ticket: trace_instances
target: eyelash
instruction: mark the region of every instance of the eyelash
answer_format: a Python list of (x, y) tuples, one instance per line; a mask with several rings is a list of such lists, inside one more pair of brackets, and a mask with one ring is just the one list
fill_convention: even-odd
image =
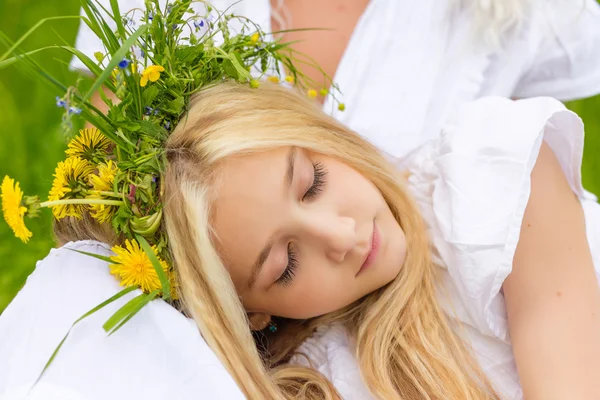
[(323, 164), (316, 162), (313, 164), (314, 172), (314, 178), (312, 186), (307, 190), (302, 199), (303, 201), (312, 199), (319, 194), (322, 190), (325, 183), (325, 178), (327, 174), (327, 171), (323, 165)]
[(291, 242), (288, 246), (288, 264), (281, 276), (277, 279), (276, 283), (283, 286), (287, 286), (291, 284), (295, 275), (298, 265), (297, 254), (292, 245)]
[[(303, 201), (312, 199), (318, 195), (323, 189), (327, 172), (323, 164), (317, 162), (313, 164), (314, 172), (314, 178), (312, 186), (307, 190), (302, 199)], [(287, 250), (288, 254), (288, 264), (281, 276), (277, 279), (276, 283), (286, 287), (291, 284), (298, 268), (298, 263), (297, 254), (292, 244), (290, 243)]]

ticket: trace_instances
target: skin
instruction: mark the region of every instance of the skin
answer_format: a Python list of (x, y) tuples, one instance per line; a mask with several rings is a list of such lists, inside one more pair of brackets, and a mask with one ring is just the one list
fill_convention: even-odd
[(522, 225), (520, 238), (513, 263), (513, 271), (506, 280), (503, 286), (506, 301), (510, 334), (524, 397), (529, 400), (596, 399), (600, 397), (600, 293), (586, 234), (583, 212), (580, 202), (573, 193), (553, 152), (544, 144), (532, 175), (531, 194)]
[[(213, 222), (220, 252), (246, 309), (256, 315), (274, 315), (292, 318), (310, 318), (340, 309), (388, 283), (396, 277), (405, 259), (406, 245), (404, 234), (378, 189), (367, 179), (349, 166), (330, 157), (311, 153), (298, 148), (285, 147), (276, 150), (227, 160), (220, 171), (221, 177), (214, 206)], [(251, 289), (249, 285), (255, 261), (271, 237), (273, 245)], [(283, 282), (279, 281), (289, 263), (288, 246), (296, 254), (297, 264), (293, 278)], [(371, 264), (358, 273), (371, 250), (374, 228), (378, 231), (379, 241), (377, 255)], [(311, 198), (308, 194), (315, 183), (315, 164), (317, 171), (326, 171), (319, 191)], [(289, 187), (286, 182), (292, 153), (293, 157), (293, 176)]]

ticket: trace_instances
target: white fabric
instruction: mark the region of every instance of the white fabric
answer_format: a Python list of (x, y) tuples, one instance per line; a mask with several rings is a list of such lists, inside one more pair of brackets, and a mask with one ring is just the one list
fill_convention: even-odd
[[(501, 98), (486, 98), (464, 106), (440, 137), (426, 144), (405, 159), (399, 166), (410, 171), (409, 184), (426, 221), (436, 261), (441, 266), (440, 301), (447, 315), (459, 320), (465, 328), (465, 339), (469, 341), (481, 366), (495, 387), (505, 399), (523, 399), (509, 338), (502, 284), (511, 271), (523, 217), (530, 193), (530, 176), (543, 139), (555, 153), (574, 192), (580, 199), (585, 215), (587, 235), (598, 277), (600, 273), (600, 205), (582, 189), (580, 171), (583, 148), (583, 126), (579, 117), (566, 109), (560, 102), (547, 98), (513, 101)], [(363, 382), (357, 378), (359, 371), (350, 341), (342, 327), (321, 329), (298, 349), (307, 356), (311, 365), (329, 377), (346, 400), (362, 400), (372, 398)], [(294, 361), (308, 365), (306, 358), (296, 356)]]
[(85, 319), (75, 326), (56, 357), (37, 385), (32, 386), (54, 350), (75, 320), (94, 307), (123, 289), (109, 272), (107, 263), (67, 249), (74, 249), (104, 255), (112, 254), (108, 247), (98, 242), (82, 241), (68, 244), (52, 251), (44, 260), (40, 261), (24, 287), (0, 317), (0, 400), (34, 400), (179, 399), (244, 399), (236, 384), (202, 338), (194, 322), (161, 300), (154, 300), (109, 338), (101, 326), (115, 311), (140, 292), (132, 292)]
[[(586, 97), (600, 92), (600, 8), (595, 0), (547, 0), (534, 2), (536, 7), (525, 21), (522, 32), (506, 42), (504, 49), (473, 45), (471, 16), (468, 10), (450, 9), (450, 5), (464, 3), (452, 0), (371, 0), (356, 26), (334, 77), (343, 93), (340, 98), (347, 106), (345, 112), (339, 112), (330, 97), (324, 104), (325, 110), (393, 156), (401, 156), (438, 134), (447, 119), (462, 104), (483, 96), (525, 97), (550, 96), (563, 100)], [(211, 0), (220, 9), (230, 8), (238, 14), (248, 16), (260, 24), (266, 32), (270, 31), (270, 0)], [(76, 47), (92, 58), (93, 52), (102, 50), (101, 44), (85, 24), (81, 24)], [(122, 12), (143, 5), (144, 0), (119, 0)], [(74, 58), (71, 66), (85, 71), (84, 65)], [(99, 0), (108, 6), (110, 0)]]

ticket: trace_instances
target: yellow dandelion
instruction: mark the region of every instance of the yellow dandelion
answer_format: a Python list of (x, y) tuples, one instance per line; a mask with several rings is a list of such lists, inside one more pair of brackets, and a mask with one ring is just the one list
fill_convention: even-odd
[(292, 84), (295, 82), (295, 78), (293, 76), (289, 75), (285, 77), (285, 81)]
[(316, 90), (312, 89), (308, 90), (307, 93), (308, 97), (313, 98), (313, 99), (317, 97), (318, 94)]
[[(140, 246), (137, 241), (126, 239), (125, 246), (115, 246), (111, 249), (116, 255), (109, 258), (115, 263), (110, 265), (110, 272), (119, 279), (122, 286), (129, 287), (133, 286), (138, 287), (147, 293), (151, 292), (155, 290), (160, 290), (162, 286), (159, 278), (148, 256)], [(168, 276), (168, 264), (158, 256), (156, 246), (151, 246), (165, 272)]]
[(106, 155), (111, 144), (111, 141), (107, 138), (96, 128), (88, 128), (80, 130), (78, 135), (71, 140), (66, 151), (67, 156), (74, 157), (79, 157), (91, 161), (95, 159), (96, 157)]
[(250, 40), (252, 44), (257, 44), (260, 38), (260, 37), (259, 33), (255, 33), (251, 36)]
[(280, 81), (278, 77), (276, 76), (270, 76), (266, 79), (269, 81), (275, 83), (279, 83)]
[[(77, 198), (84, 198), (80, 193), (81, 189), (87, 187), (88, 176), (94, 172), (94, 166), (86, 160), (79, 157), (70, 157), (63, 161), (59, 162), (55, 170), (54, 179), (48, 200), (52, 201)], [(86, 210), (87, 206), (83, 204), (61, 204), (52, 206), (52, 211), (55, 218), (61, 219), (68, 216), (72, 216), (78, 219), (81, 219), (84, 211)]]
[(16, 237), (23, 241), (25, 243), (27, 243), (32, 234), (25, 225), (24, 221), (24, 217), (27, 211), (27, 207), (23, 206), (22, 201), (23, 195), (18, 182), (15, 183), (14, 179), (5, 176), (0, 189), (2, 204), (2, 210), (4, 218)]
[(164, 67), (157, 65), (151, 65), (144, 70), (141, 77), (140, 82), (140, 86), (145, 87), (149, 81), (154, 82), (158, 81), (160, 78), (160, 73), (165, 71)]
[[(103, 163), (98, 166), (98, 174), (94, 174), (90, 175), (89, 182), (94, 191), (112, 191), (115, 176), (118, 170), (117, 165), (111, 160), (109, 160), (105, 163)], [(110, 220), (118, 208), (112, 205), (98, 204), (91, 204), (89, 207), (91, 216), (98, 221), (102, 223)], [(94, 194), (88, 198), (97, 199), (102, 198), (101, 194)]]

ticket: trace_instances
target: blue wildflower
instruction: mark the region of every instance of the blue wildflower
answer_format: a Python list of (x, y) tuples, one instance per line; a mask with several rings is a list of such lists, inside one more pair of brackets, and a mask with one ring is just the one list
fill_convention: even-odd
[(119, 62), (118, 67), (122, 69), (123, 69), (127, 68), (130, 64), (131, 61), (126, 58), (124, 58)]
[(201, 20), (194, 20), (194, 25), (197, 30), (201, 29), (202, 28), (205, 26), (205, 22), (204, 19), (199, 19)]
[(155, 13), (154, 15), (154, 12), (150, 11), (148, 14), (148, 20), (152, 21), (154, 17)]
[(164, 125), (164, 127), (166, 130), (170, 130), (171, 126), (171, 125), (170, 121), (166, 121)]
[(158, 109), (154, 109), (154, 115), (158, 115), (159, 114), (159, 110)]
[(66, 106), (66, 102), (63, 100), (58, 96), (56, 96), (56, 106), (61, 108)]
[(83, 111), (79, 108), (75, 107), (69, 107), (68, 112), (70, 114), (77, 114), (77, 115), (81, 113)]
[(150, 107), (149, 106), (145, 106), (145, 110), (144, 114), (147, 115), (151, 115), (151, 114), (154, 110)]

